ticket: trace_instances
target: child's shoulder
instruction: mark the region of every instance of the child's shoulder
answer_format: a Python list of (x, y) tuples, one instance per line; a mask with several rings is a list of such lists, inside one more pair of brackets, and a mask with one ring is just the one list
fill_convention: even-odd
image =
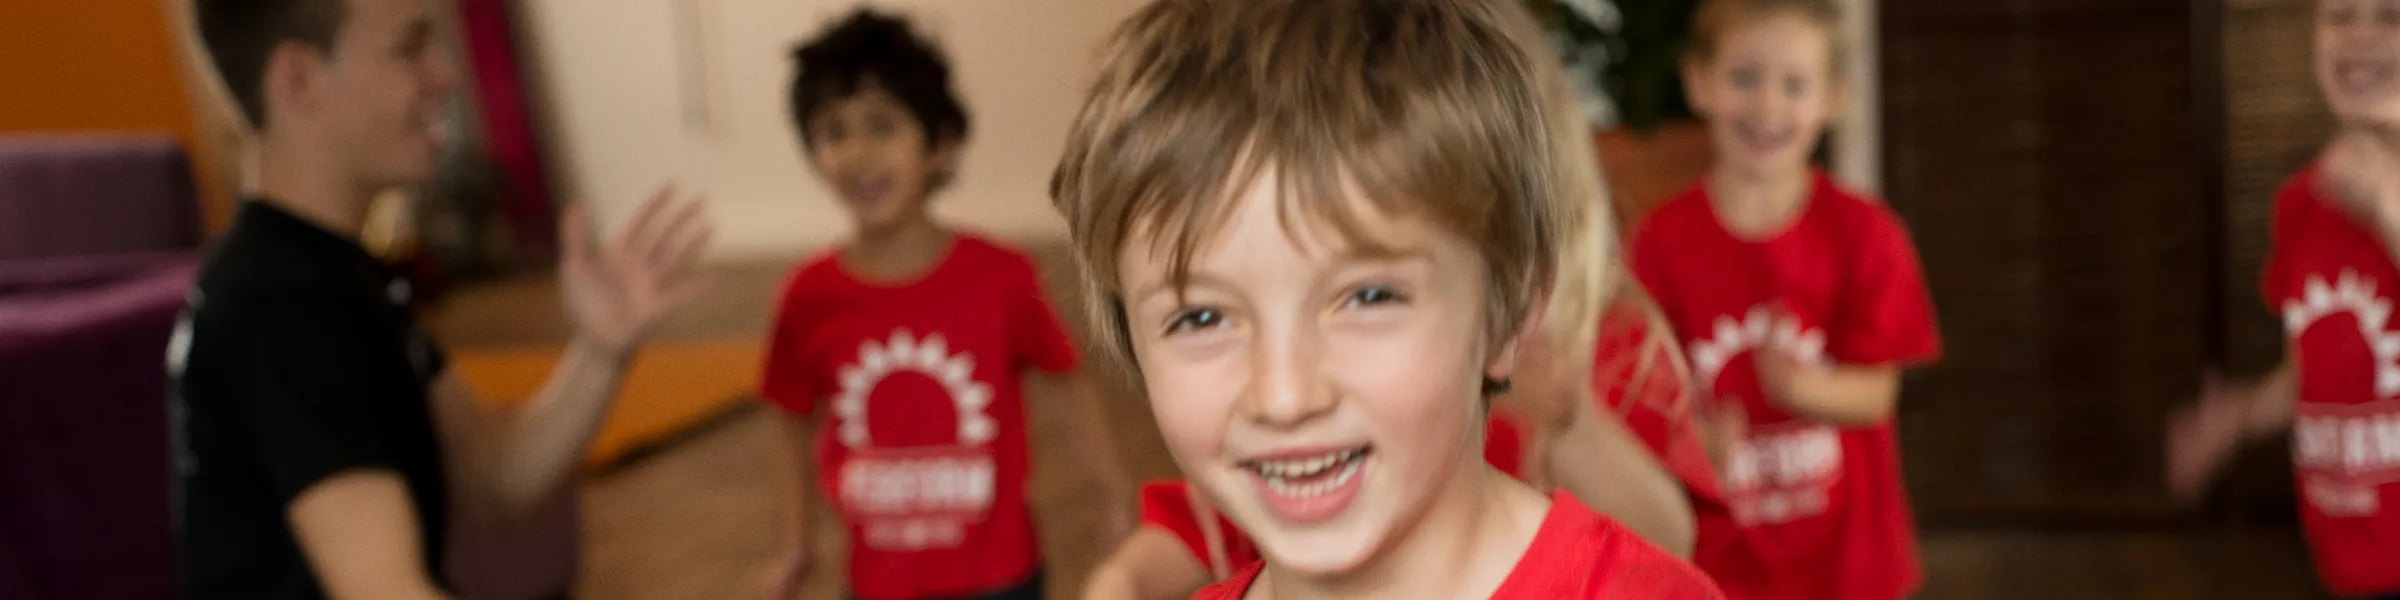
[(2275, 196), (2275, 208), (2277, 213), (2316, 206), (2323, 198), (2319, 186), (2322, 172), (2321, 163), (2312, 161), (2289, 175), (2280, 186)]
[(999, 267), (1015, 271), (1033, 272), (1036, 264), (1031, 254), (1012, 244), (1004, 242), (982, 232), (964, 229), (954, 229), (952, 233), (956, 240), (954, 259), (972, 261), (980, 267)]
[(1705, 225), (1715, 221), (1714, 211), (1709, 205), (1709, 199), (1704, 179), (1694, 183), (1682, 191), (1661, 202), (1636, 224), (1636, 235), (1657, 228), (1677, 230), (1688, 227)]
[(812, 290), (823, 290), (835, 286), (846, 278), (839, 261), (842, 248), (839, 244), (811, 252), (795, 263), (784, 277), (781, 293), (787, 302), (807, 294)]
[(1906, 228), (1899, 216), (1881, 197), (1847, 186), (1820, 172), (1817, 176), (1817, 189), (1811, 200), (1817, 204), (1811, 209), (1831, 217), (1830, 221), (1841, 224), (1847, 229), (1864, 232), (1904, 232)]
[(1042, 270), (1033, 255), (1019, 247), (982, 233), (963, 230), (954, 230), (956, 241), (949, 260), (955, 263), (947, 272), (971, 278), (957, 283), (980, 289), (995, 289), (1015, 293), (1028, 286), (1038, 289), (1044, 286)]

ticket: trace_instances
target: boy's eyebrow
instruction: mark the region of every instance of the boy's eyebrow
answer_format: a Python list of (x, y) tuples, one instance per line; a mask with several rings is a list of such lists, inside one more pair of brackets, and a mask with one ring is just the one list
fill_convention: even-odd
[(1335, 259), (1337, 263), (1366, 262), (1431, 261), (1432, 255), (1422, 247), (1410, 247), (1404, 248), (1383, 244), (1354, 244)]
[[(1432, 262), (1432, 254), (1422, 247), (1399, 247), (1383, 244), (1352, 244), (1327, 263), (1336, 267), (1363, 262)], [(1162, 293), (1177, 293), (1195, 286), (1226, 286), (1226, 279), (1194, 267), (1189, 270), (1180, 284), (1171, 278), (1163, 277), (1148, 281), (1132, 289), (1125, 299), (1130, 302), (1138, 302)]]
[(1127, 298), (1128, 301), (1136, 303), (1161, 294), (1180, 294), (1194, 286), (1223, 286), (1224, 280), (1209, 273), (1193, 270), (1185, 274), (1180, 283), (1171, 277), (1162, 277), (1148, 281), (1134, 290)]

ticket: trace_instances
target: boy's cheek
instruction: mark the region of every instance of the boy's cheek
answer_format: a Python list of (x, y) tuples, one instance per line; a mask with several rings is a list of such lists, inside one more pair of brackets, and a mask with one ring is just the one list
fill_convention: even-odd
[(1150, 373), (1147, 392), (1163, 438), (1177, 456), (1209, 457), (1221, 453), (1224, 425), (1233, 417), (1235, 390), (1228, 389), (1227, 379), (1191, 376), (1186, 372)]

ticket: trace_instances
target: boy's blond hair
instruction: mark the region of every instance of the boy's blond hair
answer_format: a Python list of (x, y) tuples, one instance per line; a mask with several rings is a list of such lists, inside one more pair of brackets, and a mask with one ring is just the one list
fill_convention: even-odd
[(1773, 16), (1799, 16), (1822, 29), (1831, 45), (1829, 65), (1838, 74), (1846, 63), (1850, 50), (1842, 29), (1842, 11), (1838, 0), (1703, 0), (1695, 15), (1693, 34), (1689, 41), (1687, 56), (1701, 63), (1709, 62), (1728, 32), (1737, 25), (1749, 20)]
[[(1488, 268), (1487, 346), (1506, 344), (1553, 283), (1560, 285), (1543, 316), (1545, 324), (1573, 327), (1562, 340), (1587, 362), (1599, 305), (1619, 284), (1613, 229), (1609, 227), (1588, 125), (1583, 123), (1557, 66), (1522, 7), (1510, 0), (1157, 0), (1130, 17), (1101, 50), (1104, 63), (1070, 134), (1067, 148), (1052, 182), (1054, 203), (1066, 218), (1084, 273), (1087, 313), (1107, 350), (1131, 364), (1118, 257), (1135, 242), (1166, 253), (1172, 283), (1183, 284), (1194, 249), (1224, 224), (1241, 191), (1269, 170), (1283, 197), (1286, 228), (1294, 211), (1332, 225), (1351, 242), (1368, 246), (1345, 199), (1354, 192), (1384, 213), (1422, 218), (1476, 245)], [(1585, 253), (1568, 272), (1560, 272), (1561, 252)]]

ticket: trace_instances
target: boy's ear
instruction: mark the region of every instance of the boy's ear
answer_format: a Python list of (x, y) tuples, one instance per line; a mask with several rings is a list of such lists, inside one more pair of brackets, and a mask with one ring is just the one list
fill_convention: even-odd
[(1824, 108), (1825, 112), (1824, 119), (1828, 126), (1841, 124), (1846, 116), (1849, 106), (1851, 87), (1850, 80), (1837, 71), (1843, 67), (1836, 65), (1837, 72), (1829, 77), (1827, 87), (1827, 100)]
[(1695, 56), (1687, 56), (1680, 61), (1680, 79), (1689, 105), (1700, 117), (1710, 117), (1715, 108), (1715, 101), (1706, 84), (1706, 64)]
[[(260, 81), (262, 120), (289, 119), (296, 113), (313, 112), (321, 100), (321, 72), (325, 66), (323, 53), (304, 43), (292, 40), (286, 40), (276, 44), (267, 58)], [(267, 123), (252, 124), (260, 132), (266, 131)]]
[[(1515, 329), (1494, 349), (1485, 369), (1486, 380), (1509, 381), (1520, 374), (1519, 361), (1522, 356), (1521, 351), (1526, 344), (1552, 344), (1555, 337), (1542, 330), (1549, 321), (1547, 317), (1550, 293), (1546, 289), (1533, 297), (1526, 314), (1515, 325)], [(1535, 351), (1548, 352), (1550, 348), (1539, 348)]]
[(955, 178), (960, 149), (962, 145), (960, 140), (954, 136), (949, 136), (935, 142), (929, 154), (930, 158), (929, 162), (938, 181), (946, 183)]

